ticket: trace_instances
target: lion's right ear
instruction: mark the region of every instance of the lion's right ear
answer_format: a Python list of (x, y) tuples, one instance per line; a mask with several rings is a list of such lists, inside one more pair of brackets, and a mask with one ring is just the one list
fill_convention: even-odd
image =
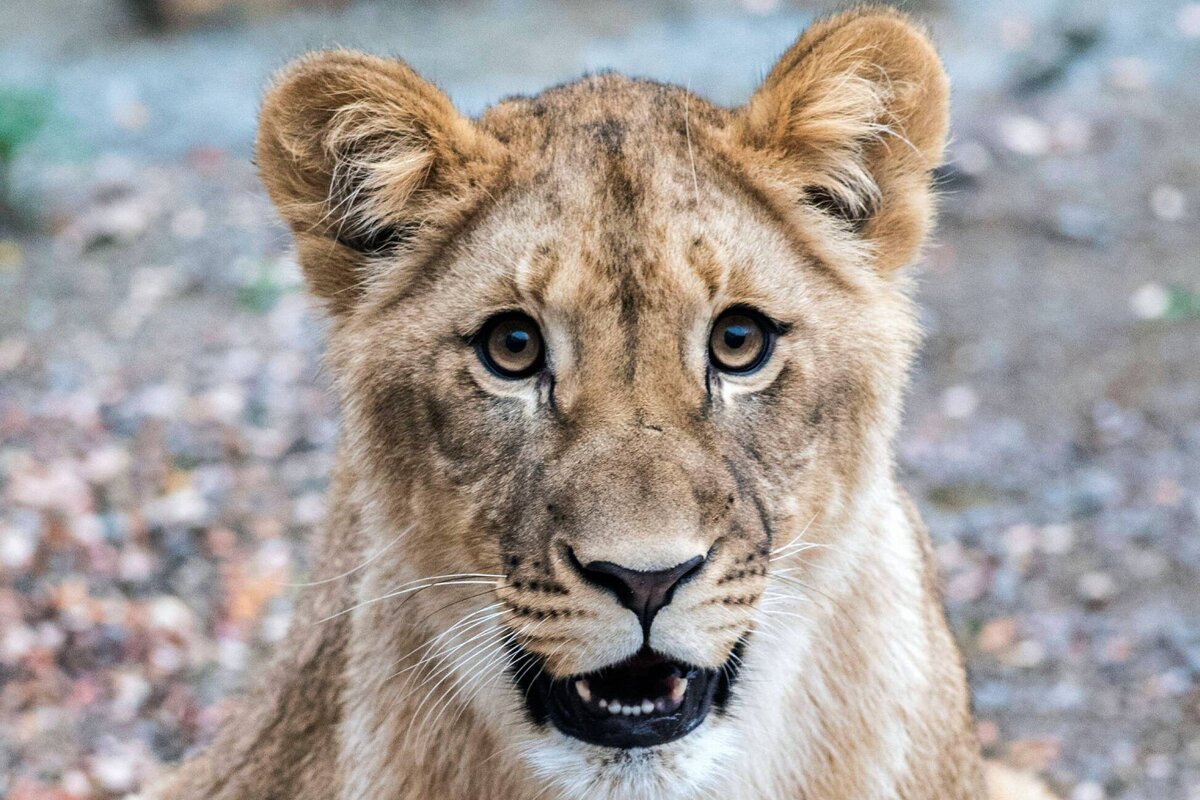
[(278, 75), (263, 101), (256, 147), (257, 164), (270, 196), (295, 234), (300, 261), (311, 290), (336, 313), (350, 309), (384, 260), (428, 248), (454, 228), (501, 167), (502, 146), (454, 108), (448, 97), (401, 62), (343, 50), (311, 54), (289, 65)]

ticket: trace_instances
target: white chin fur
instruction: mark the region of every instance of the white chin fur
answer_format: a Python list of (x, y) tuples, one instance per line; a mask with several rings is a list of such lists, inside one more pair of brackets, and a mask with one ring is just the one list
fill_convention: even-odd
[(555, 786), (544, 796), (569, 800), (692, 800), (711, 787), (721, 772), (721, 766), (731, 760), (734, 749), (733, 726), (711, 718), (684, 738), (659, 747), (622, 750), (593, 746), (566, 736), (553, 729), (522, 747), (523, 756), (540, 779)]

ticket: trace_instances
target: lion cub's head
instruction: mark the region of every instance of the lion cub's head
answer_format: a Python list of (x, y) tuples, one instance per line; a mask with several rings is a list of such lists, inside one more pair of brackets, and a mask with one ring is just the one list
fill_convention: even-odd
[[(482, 720), (502, 719), (536, 762), (594, 772), (626, 770), (693, 781), (738, 709), (739, 668), (756, 646), (763, 596), (775, 574), (789, 585), (821, 587), (820, 554), (790, 561), (788, 578), (773, 564), (803, 544), (847, 545), (837, 524), (890, 472), (889, 447), (915, 333), (898, 268), (912, 260), (929, 223), (931, 169), (939, 162), (946, 128), (947, 81), (927, 40), (893, 12), (844, 14), (812, 29), (786, 54), (744, 108), (720, 109), (677, 87), (611, 75), (589, 77), (533, 97), (504, 100), (475, 121), (459, 115), (444, 95), (399, 62), (339, 51), (307, 57), (284, 71), (265, 102), (257, 155), (271, 195), (292, 227), (310, 287), (332, 312), (331, 357), (344, 405), (345, 454), (370, 510), (368, 551), (407, 529), (388, 579), (449, 575), (480, 582), (459, 595), (418, 592), (408, 617), (434, 635), (478, 643), (447, 652), (466, 694), (484, 642), (508, 664), (503, 686), (471, 695)], [(521, 712), (482, 707), (501, 696)]]

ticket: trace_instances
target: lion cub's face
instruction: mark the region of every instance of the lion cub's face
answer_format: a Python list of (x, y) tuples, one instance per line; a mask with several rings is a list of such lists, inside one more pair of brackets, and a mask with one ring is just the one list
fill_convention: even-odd
[[(346, 445), (374, 514), (375, 546), (404, 528), (401, 577), (456, 576), (481, 582), (456, 595), (427, 590), (412, 597), (413, 616), (433, 634), (476, 636), (507, 664), (505, 696), (519, 702), (530, 754), (548, 768), (636, 773), (646, 786), (667, 778), (693, 782), (716, 743), (730, 741), (741, 663), (753, 647), (761, 599), (774, 575), (792, 585), (820, 584), (810, 559), (790, 561), (786, 579), (772, 562), (793, 539), (831, 543), (840, 533), (813, 520), (842, 514), (886, 467), (898, 400), (914, 337), (906, 302), (891, 272), (911, 258), (925, 231), (929, 171), (939, 157), (944, 128), (944, 80), (926, 42), (891, 15), (842, 17), (805, 35), (744, 110), (719, 110), (677, 88), (606, 75), (497, 105), (476, 123), (458, 116), (443, 96), (400, 64), (341, 52), (313, 58), (288, 71), (267, 100), (259, 149), (265, 180), (294, 229), (311, 285), (333, 310), (332, 357), (344, 400)], [(483, 644), (452, 651), (470, 703), (496, 703), (496, 692), (467, 693)]]

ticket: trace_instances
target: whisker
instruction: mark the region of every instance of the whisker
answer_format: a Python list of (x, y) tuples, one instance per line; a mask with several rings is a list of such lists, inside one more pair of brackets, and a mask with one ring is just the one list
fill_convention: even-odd
[(826, 592), (809, 585), (795, 578), (774, 574), (772, 574), (768, 577), (796, 586), (806, 592), (816, 592), (831, 602), (836, 608), (840, 608), (840, 603), (834, 598)]
[(363, 569), (376, 560), (414, 528), (410, 525), (402, 531), (393, 539), (359, 565), (338, 575), (328, 578), (311, 582), (289, 583), (283, 583), (282, 586), (292, 588), (309, 588), (323, 585), (341, 580)]
[(697, 208), (699, 207), (700, 199), (695, 159), (693, 150), (692, 139), (690, 128), (690, 86), (685, 91), (684, 95), (685, 127), (685, 132), (687, 148), (690, 164), (693, 186), (694, 198)]
[(480, 619), (466, 624), (473, 617), (491, 612), (505, 604), (499, 601), (468, 612), (461, 617), (444, 631), (433, 638), (422, 642), (395, 660), (397, 663), (405, 660), (422, 649), (428, 648), (448, 636), (461, 627), (463, 631), (468, 630), (481, 623)]
[(819, 512), (813, 514), (813, 516), (800, 532), (788, 543), (772, 551), (772, 555), (788, 548), (800, 540), (807, 532), (819, 514)]
[(319, 620), (314, 624), (321, 624), (369, 605), (395, 597), (436, 587), (456, 585), (486, 585), (495, 586), (492, 581), (464, 580), (460, 581), (450, 581), (438, 582), (397, 591), (390, 592), (377, 598), (361, 602), (349, 608)]
[(795, 545), (789, 550), (777, 556), (771, 557), (768, 562), (773, 563), (787, 559), (811, 549), (824, 549), (842, 553), (848, 552), (845, 548), (829, 543), (805, 542)]
[[(445, 610), (454, 606), (482, 597), (492, 594), (496, 588), (494, 584), (487, 590), (472, 594), (468, 596), (443, 605), (431, 611), (415, 621), (410, 622), (410, 627), (419, 627), (436, 615)], [(401, 607), (408, 602), (418, 595), (412, 595), (401, 602)]]
[[(410, 728), (406, 738), (415, 731), (419, 741), (432, 716), (437, 713), (433, 721), (434, 726), (446, 707), (453, 701), (456, 687), (454, 664), (447, 664), (443, 676), (432, 687), (413, 714), (414, 718), (418, 716), (438, 688), (449, 678), (450, 683), (424, 714), (416, 727)], [(487, 647), (493, 647), (503, 639), (505, 632), (498, 629), (492, 633), (497, 634), (496, 638), (485, 641), (482, 651), (470, 657), (462, 666), (462, 670), (473, 670), (469, 673), (473, 676), (481, 669), (486, 669), (496, 658), (496, 654), (488, 651)]]
[[(418, 668), (429, 662), (448, 657), (481, 638), (495, 632), (489, 629), (473, 635), (469, 638), (449, 648), (441, 647), (426, 655), (419, 661), (389, 676), (388, 680)], [(485, 625), (493, 620), (511, 612), (507, 610), (503, 610), (480, 619), (463, 629), (464, 632), (480, 625)]]
[[(453, 677), (454, 663), (450, 660), (435, 667), (429, 676), (419, 684), (408, 691), (410, 694), (415, 692), (434, 681), (431, 687), (415, 710), (412, 715), (414, 719), (426, 705), (437, 689), (449, 678)], [(486, 648), (490, 642), (490, 638), (474, 648), (466, 655), (461, 658), (460, 662), (466, 665), (473, 663), (476, 658), (487, 654)], [(500, 629), (488, 631), (495, 638), (502, 635)]]
[[(475, 675), (460, 687), (460, 695), (465, 693), (470, 689), (472, 682), (477, 682), (478, 686), (466, 696), (461, 699), (459, 711), (451, 722), (449, 727), (453, 728), (476, 696), (489, 685), (485, 678), (487, 670), (502, 663), (507, 664), (511, 658), (503, 651), (503, 645), (511, 640), (512, 632), (508, 631), (507, 638), (503, 637), (496, 643), (498, 647), (496, 656), (490, 661), (485, 663), (483, 668), (477, 671)], [(492, 677), (492, 684), (498, 676), (503, 674), (504, 668), (496, 669)], [(445, 709), (443, 709), (434, 720), (433, 725), (436, 729), (437, 723)]]

